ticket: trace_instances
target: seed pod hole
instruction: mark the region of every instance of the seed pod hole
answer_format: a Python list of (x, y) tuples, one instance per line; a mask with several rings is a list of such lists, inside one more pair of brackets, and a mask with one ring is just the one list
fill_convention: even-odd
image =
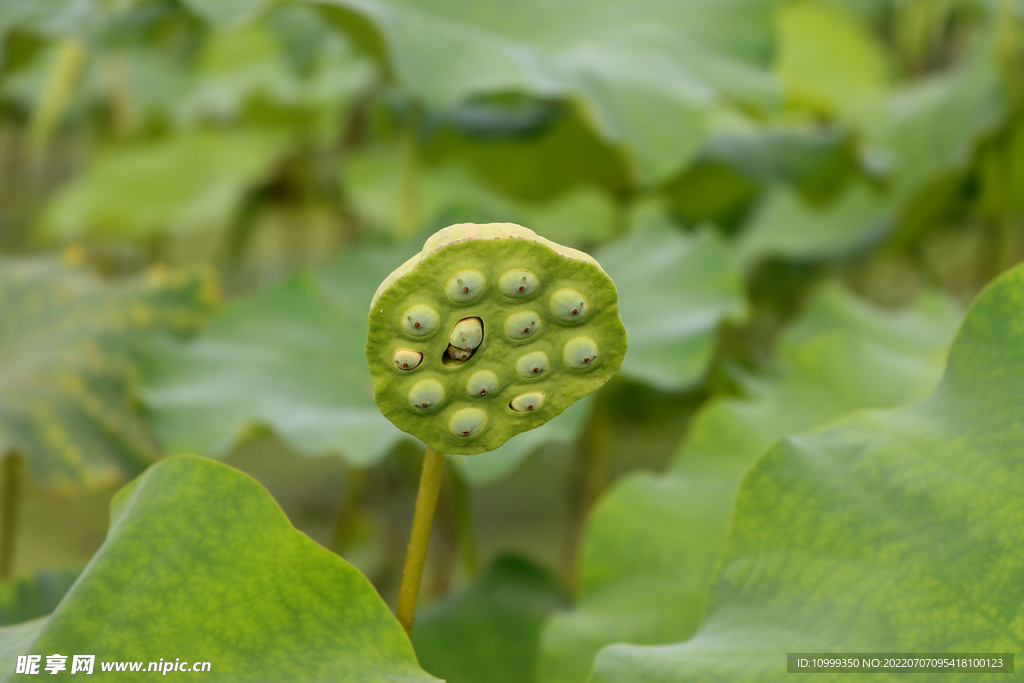
[(408, 349), (398, 349), (394, 354), (393, 358), (396, 367), (401, 370), (406, 371), (412, 370), (418, 367), (422, 361), (423, 353)]
[(502, 275), (499, 281), (499, 289), (503, 295), (512, 298), (525, 298), (534, 294), (539, 288), (539, 279), (531, 271), (524, 269), (517, 269), (508, 271)]
[(451, 346), (470, 352), (476, 351), (483, 339), (483, 325), (482, 320), (478, 317), (468, 317), (462, 319), (457, 322), (450, 333), (449, 342)]
[(514, 340), (523, 340), (532, 337), (540, 330), (541, 324), (541, 318), (533, 311), (523, 311), (510, 315), (506, 320), (504, 326), (504, 331), (507, 336)]
[(468, 303), (474, 301), (482, 295), (486, 285), (486, 278), (482, 273), (476, 270), (467, 270), (456, 274), (447, 284), (446, 293), (453, 302), (460, 303)]
[(449, 428), (452, 434), (456, 436), (465, 438), (473, 436), (479, 433), (484, 427), (487, 421), (487, 416), (484, 411), (476, 408), (468, 408), (457, 411), (452, 417), (449, 422)]
[(588, 304), (586, 298), (577, 291), (569, 289), (562, 289), (552, 295), (549, 303), (551, 312), (554, 317), (563, 322), (570, 323), (580, 322), (586, 318), (588, 311)]
[(482, 342), (484, 334), (483, 321), (477, 317), (468, 317), (460, 320), (455, 324), (449, 337), (449, 344), (441, 359), (443, 365), (450, 367), (457, 366), (471, 358)]
[(598, 358), (598, 348), (596, 343), (592, 339), (584, 337), (576, 337), (567, 342), (563, 351), (563, 360), (566, 366), (573, 369), (586, 369), (596, 365)]
[(513, 398), (509, 405), (512, 410), (518, 412), (529, 412), (535, 410), (540, 407), (544, 399), (544, 394), (540, 392), (534, 392), (523, 394)]
[(534, 378), (542, 376), (549, 369), (549, 363), (547, 355), (543, 352), (539, 351), (535, 351), (524, 355), (519, 358), (516, 363), (516, 369), (518, 374), (524, 378)]
[(424, 305), (417, 305), (406, 311), (401, 320), (401, 326), (404, 332), (414, 337), (424, 337), (433, 333), (438, 327), (440, 323), (440, 318), (438, 313), (431, 307)]
[(443, 386), (438, 382), (434, 380), (422, 380), (414, 385), (410, 391), (408, 396), (410, 405), (416, 410), (420, 412), (428, 412), (438, 407), (444, 402), (445, 394)]
[(472, 397), (479, 397), (492, 396), (497, 393), (499, 380), (496, 374), (489, 370), (481, 370), (472, 374), (467, 382), (466, 387), (467, 394)]

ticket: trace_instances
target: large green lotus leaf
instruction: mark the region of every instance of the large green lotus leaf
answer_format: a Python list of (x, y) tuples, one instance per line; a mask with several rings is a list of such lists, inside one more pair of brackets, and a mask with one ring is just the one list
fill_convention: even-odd
[(224, 456), (249, 427), (258, 424), (269, 426), (299, 451), (313, 456), (335, 451), (354, 464), (364, 465), (379, 460), (403, 435), (382, 416), (373, 401), (371, 380), (363, 352), (367, 328), (366, 313), (377, 284), (409, 255), (409, 249), (360, 249), (317, 271), (305, 271), (279, 285), (233, 302), (214, 318), (210, 325), (191, 341), (162, 343), (147, 359), (142, 395), (151, 415), (150, 421), (163, 446), (171, 453), (193, 452), (213, 457)]
[(724, 540), (733, 501), (743, 474), (763, 451), (781, 436), (806, 430), (858, 408), (897, 406), (924, 397), (938, 381), (947, 346), (959, 317), (953, 304), (936, 296), (923, 296), (907, 311), (887, 312), (861, 301), (831, 285), (818, 292), (800, 318), (781, 338), (776, 367), (744, 382), (744, 398), (717, 398), (699, 412), (674, 465), (666, 475), (637, 474), (624, 479), (599, 503), (591, 517), (583, 545), (580, 576), (583, 597), (572, 612), (554, 617), (544, 633), (543, 670), (545, 683), (582, 683), (599, 648), (612, 642), (669, 643), (694, 634), (704, 609), (711, 572)]
[(20, 578), (12, 582), (0, 585), (0, 626), (15, 624), (47, 615), (53, 611), (80, 574), (80, 570), (64, 570), (60, 571), (39, 571), (29, 576)]
[(859, 18), (833, 2), (822, 0), (799, 0), (781, 6), (779, 10), (779, 48), (776, 58), (775, 68), (784, 86), (787, 98), (792, 104), (828, 114), (834, 114), (852, 105), (862, 98), (874, 94), (888, 83), (885, 48)]
[(535, 128), (514, 134), (475, 130), (462, 120), (456, 126), (449, 121), (467, 110), (472, 111), (482, 105), (471, 103), (450, 111), (424, 143), (423, 157), (434, 164), (457, 159), (472, 168), (475, 174), (502, 193), (526, 202), (543, 203), (583, 185), (600, 187), (614, 194), (622, 194), (630, 190), (629, 173), (620, 155), (603, 143), (588, 125), (579, 111), (565, 104), (547, 104), (552, 110), (544, 121)]
[(813, 205), (791, 186), (780, 185), (772, 188), (752, 215), (738, 240), (737, 248), (741, 261), (748, 267), (763, 257), (783, 257), (800, 260), (829, 258), (862, 249), (884, 238), (893, 225), (893, 212), (890, 199), (860, 180), (853, 180), (831, 202), (823, 206)]
[(277, 0), (184, 0), (184, 4), (196, 14), (214, 26), (225, 28), (235, 26), (249, 22), (257, 17)]
[[(749, 470), (736, 497), (735, 512), (712, 585), (707, 615), (699, 632), (689, 641), (660, 647), (613, 646), (602, 651), (595, 662), (594, 682), (768, 681), (785, 679), (785, 652), (1019, 652), (1024, 642), (1021, 588), (1024, 584), (1024, 467), (1020, 447), (1024, 432), (1019, 406), (1024, 370), (1024, 269), (1018, 268), (1000, 278), (980, 295), (968, 313), (951, 350), (945, 375), (935, 392), (923, 402), (894, 411), (862, 411), (820, 430), (780, 441)], [(944, 680), (976, 681), (977, 674), (947, 674)]]
[[(588, 246), (608, 238), (613, 230), (614, 216), (613, 200), (608, 194), (592, 187), (577, 187), (561, 195), (538, 202), (517, 201), (484, 184), (479, 177), (457, 162), (422, 165), (417, 180), (416, 203), (416, 223), (417, 227), (446, 225), (463, 219), (473, 221), (515, 222), (529, 227), (542, 236), (572, 247)], [(402, 201), (402, 156), (399, 148), (383, 146), (359, 155), (351, 155), (346, 169), (345, 188), (358, 212), (371, 229), (393, 234), (399, 224)]]
[(317, 4), (380, 59), (399, 86), (433, 108), (447, 108), (478, 97), (511, 92), (544, 97), (564, 97), (576, 103), (608, 143), (623, 150), (633, 169), (637, 183), (646, 184), (677, 173), (700, 148), (711, 112), (722, 99), (730, 99), (758, 106), (771, 106), (777, 98), (775, 86), (766, 70), (773, 43), (771, 20), (775, 0), (700, 0), (693, 2), (593, 0), (583, 3), (522, 2), (512, 14), (503, 3), (490, 1), (468, 6), (448, 0), (409, 3), (401, 0), (325, 0)]
[(535, 671), (540, 630), (547, 615), (567, 605), (567, 595), (554, 576), (531, 562), (514, 556), (504, 556), (497, 559), (486, 572), (465, 589), (422, 611), (417, 617), (412, 641), (423, 668), (450, 683), (533, 683), (536, 679)]
[[(358, 683), (434, 681), (418, 667), (409, 641), (369, 581), (352, 566), (294, 529), (270, 495), (256, 482), (240, 472), (201, 457), (173, 457), (154, 466), (118, 494), (112, 503), (110, 531), (103, 545), (55, 611), (46, 619), (0, 630), (0, 665), (5, 681), (14, 680), (14, 654), (96, 654), (95, 673), (100, 673), (102, 660), (155, 661), (161, 657), (210, 662), (212, 679), (236, 681), (333, 681)], [(119, 678), (150, 680), (154, 674), (119, 674)], [(71, 680), (70, 665), (60, 680)]]
[(863, 130), (869, 160), (887, 175), (892, 198), (902, 206), (946, 175), (962, 173), (970, 163), (979, 140), (1003, 120), (1006, 112), (1005, 99), (995, 48), (987, 40), (955, 68), (901, 88), (889, 96), (857, 109), (849, 115), (850, 122)]
[(49, 260), (0, 258), (0, 424), (0, 457), (16, 452), (27, 460), (30, 475), (52, 486), (95, 485), (136, 474), (161, 454), (135, 404), (139, 357), (150, 334), (155, 331), (187, 331), (198, 325), (217, 296), (211, 277), (155, 271), (144, 278), (105, 283), (86, 271)]
[(267, 176), (287, 140), (278, 134), (247, 129), (234, 132), (195, 130), (182, 133), (161, 141), (108, 150), (97, 155), (82, 173), (57, 192), (44, 212), (39, 227), (49, 238), (72, 239), (88, 233), (122, 234), (140, 236), (156, 233), (222, 228), (228, 224), (247, 190)]
[(656, 223), (633, 231), (624, 238), (597, 251), (595, 255), (619, 288), (621, 316), (630, 340), (630, 349), (621, 368), (625, 376), (662, 390), (679, 391), (690, 388), (699, 382), (709, 367), (714, 351), (718, 327), (725, 320), (740, 320), (746, 311), (741, 274), (728, 246), (713, 230), (705, 229), (693, 234), (684, 234), (666, 225)]

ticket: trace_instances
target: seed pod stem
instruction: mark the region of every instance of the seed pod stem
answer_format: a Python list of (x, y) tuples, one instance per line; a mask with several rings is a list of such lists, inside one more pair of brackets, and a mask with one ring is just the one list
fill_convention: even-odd
[(401, 580), (395, 615), (408, 636), (411, 636), (422, 574), (428, 546), (431, 526), (442, 481), (446, 455), (427, 446), (422, 470), (410, 537)]

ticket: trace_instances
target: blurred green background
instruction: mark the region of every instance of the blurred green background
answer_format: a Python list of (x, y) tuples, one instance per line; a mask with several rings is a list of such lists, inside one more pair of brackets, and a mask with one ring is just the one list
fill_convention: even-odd
[[(456, 222), (512, 221), (595, 255), (618, 284), (631, 350), (616, 380), (544, 427), (483, 456), (450, 457), (424, 585), (428, 610), (416, 644), (424, 668), (452, 680), (580, 680), (597, 646), (643, 635), (598, 636), (581, 654), (536, 665), (544, 615), (572, 604), (585, 612), (588, 586), (601, 584), (602, 516), (644, 479), (634, 469), (679, 476), (707, 497), (708, 530), (685, 553), (701, 588), (720, 547), (734, 492), (745, 468), (772, 442), (862, 407), (892, 407), (922, 398), (935, 385), (963, 307), (997, 274), (1024, 258), (1024, 3), (1017, 0), (575, 0), (508, 4), (459, 0), (4, 0), (0, 5), (0, 448), (5, 456), (0, 616), (5, 624), (48, 612), (105, 538), (111, 493), (162, 456), (189, 452), (222, 460), (260, 480), (298, 528), (355, 564), (393, 603), (414, 500), (422, 448), (377, 413), (362, 351), (369, 300), (378, 283), (437, 229)], [(488, 617), (513, 647), (504, 668), (451, 653), (453, 641), (488, 632)], [(697, 609), (675, 618), (674, 639), (693, 632)]]

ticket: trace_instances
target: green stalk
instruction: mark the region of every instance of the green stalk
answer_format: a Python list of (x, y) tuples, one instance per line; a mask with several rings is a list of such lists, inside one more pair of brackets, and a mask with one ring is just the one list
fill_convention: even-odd
[(445, 455), (427, 446), (420, 482), (409, 542), (398, 597), (396, 616), (407, 634), (411, 637), (423, 568), (425, 562), (433, 517), (443, 477)]
[(403, 134), (403, 162), (401, 186), (400, 211), (397, 228), (397, 233), (399, 240), (406, 241), (414, 237), (418, 221), (418, 202), (420, 157), (419, 142), (421, 123), (421, 112), (418, 104), (411, 104), (408, 111)]
[(16, 454), (9, 454), (3, 461), (3, 499), (0, 505), (0, 513), (2, 517), (0, 521), (0, 581), (7, 581), (12, 574), (15, 547), (18, 524), (18, 515), (21, 493), (20, 489), (21, 481), (21, 460)]
[(610, 431), (604, 393), (597, 398), (584, 435), (578, 446), (574, 463), (570, 471), (569, 490), (569, 510), (566, 531), (566, 540), (563, 546), (563, 571), (572, 592), (576, 591), (578, 558), (586, 519), (592, 507), (607, 487), (610, 477)]
[(478, 556), (472, 512), (472, 492), (468, 484), (456, 468), (451, 468), (451, 475), (454, 509), (454, 516), (463, 570), (468, 577), (472, 577), (476, 575), (478, 564)]

